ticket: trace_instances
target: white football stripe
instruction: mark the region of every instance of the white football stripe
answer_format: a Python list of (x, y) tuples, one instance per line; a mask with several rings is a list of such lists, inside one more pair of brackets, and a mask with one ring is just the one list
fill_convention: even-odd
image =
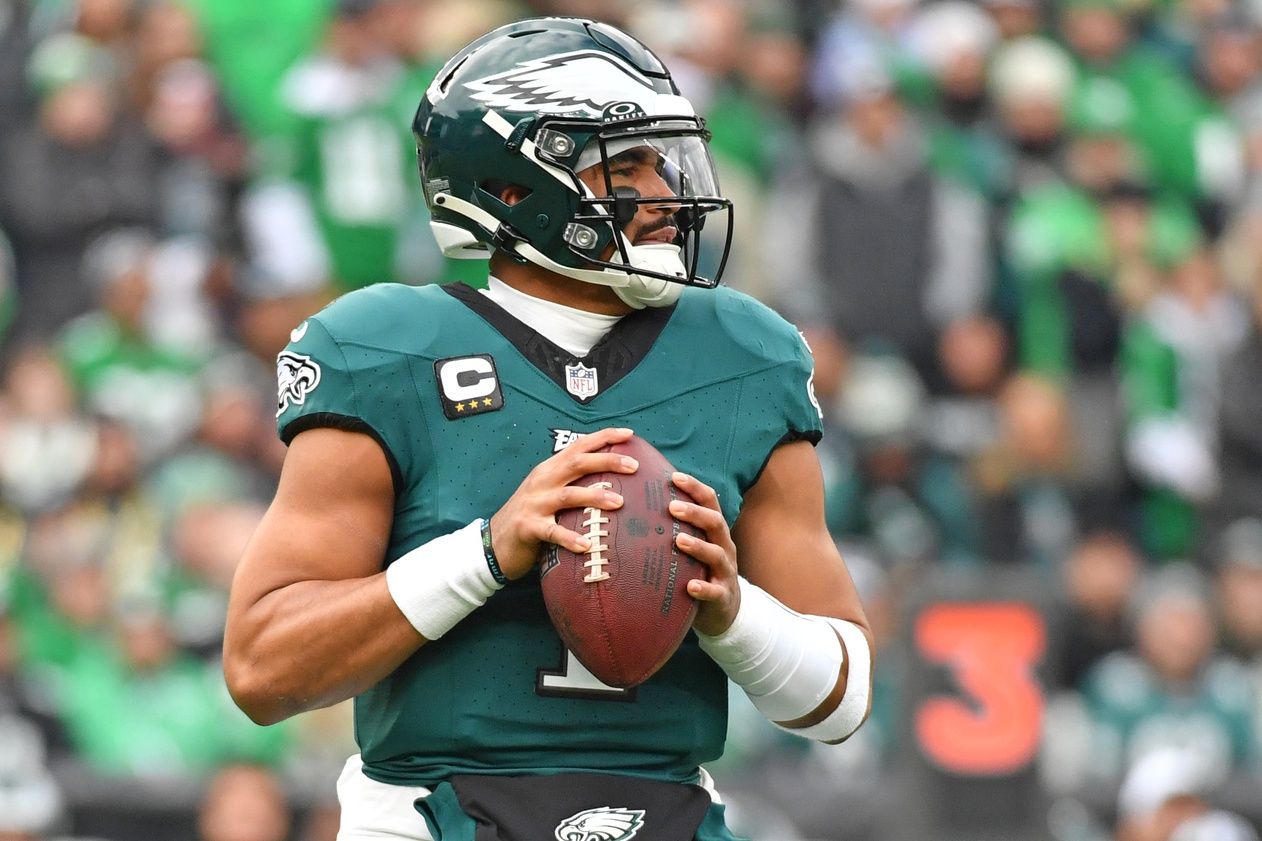
[[(529, 140), (524, 140), (521, 149), (522, 153), (571, 190), (578, 192), (575, 186), (574, 180), (566, 171), (541, 160), (537, 157), (535, 144)], [(483, 122), (498, 134), (507, 139), (514, 127), (504, 117), (492, 110), (488, 110), (483, 117)]]

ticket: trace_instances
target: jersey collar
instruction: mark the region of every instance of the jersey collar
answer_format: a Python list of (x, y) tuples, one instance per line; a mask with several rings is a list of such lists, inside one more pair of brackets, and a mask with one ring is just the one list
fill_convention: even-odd
[[(577, 356), (549, 339), (514, 316), (490, 298), (465, 284), (457, 282), (441, 287), (450, 295), (463, 303), (488, 323), (518, 350), (522, 356), (580, 404), (588, 404), (633, 370), (646, 357), (678, 306), (637, 310), (620, 318), (598, 342), (582, 357)], [(600, 390), (586, 397), (578, 397), (567, 388), (567, 368), (577, 364), (596, 369)]]

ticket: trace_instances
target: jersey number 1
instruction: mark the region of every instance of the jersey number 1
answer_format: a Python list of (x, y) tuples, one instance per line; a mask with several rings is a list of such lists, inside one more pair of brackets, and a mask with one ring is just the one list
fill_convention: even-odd
[(554, 669), (540, 668), (537, 673), (536, 688), (537, 693), (545, 696), (613, 700), (633, 700), (634, 690), (613, 687), (603, 683), (581, 664), (570, 650), (563, 648), (563, 657), (559, 666)]

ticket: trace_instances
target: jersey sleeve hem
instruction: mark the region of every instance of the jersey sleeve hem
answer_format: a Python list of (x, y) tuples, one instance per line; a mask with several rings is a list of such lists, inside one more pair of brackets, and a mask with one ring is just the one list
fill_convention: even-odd
[(329, 428), (366, 434), (378, 444), (386, 458), (391, 473), (393, 489), (397, 499), (404, 489), (403, 474), (397, 459), (383, 436), (375, 429), (361, 418), (330, 412), (316, 412), (300, 416), (286, 425), (279, 435), (282, 441), (287, 447), (300, 432), (315, 428)]
[(802, 440), (808, 441), (813, 447), (818, 445), (822, 437), (822, 432), (817, 429), (803, 431), (789, 428), (768, 451), (749, 485), (750, 489), (756, 485), (775, 451), (780, 446)]

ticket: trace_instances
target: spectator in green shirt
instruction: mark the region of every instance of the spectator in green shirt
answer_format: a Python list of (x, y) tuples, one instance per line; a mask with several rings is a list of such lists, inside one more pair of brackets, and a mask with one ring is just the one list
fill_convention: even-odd
[(1198, 508), (1211, 501), (1222, 485), (1216, 437), (1227, 361), (1248, 336), (1250, 317), (1245, 303), (1225, 287), (1212, 254), (1195, 244), (1177, 257), (1167, 282), (1128, 326), (1121, 363), (1128, 417), (1126, 448), (1129, 464), (1143, 488), (1141, 526), (1149, 551), (1161, 558), (1189, 557), (1197, 544)]
[(206, 55), (223, 83), (232, 110), (253, 140), (262, 141), (285, 129), (290, 117), (280, 105), (278, 93), (281, 80), (293, 62), (317, 43), (328, 16), (332, 0), (270, 0), (264, 3), (253, 0), (189, 0), (204, 36)]
[[(1212, 609), (1202, 578), (1188, 568), (1170, 567), (1140, 589), (1134, 609), (1137, 644), (1134, 650), (1110, 655), (1088, 674), (1082, 695), (1088, 722), (1081, 780), (1096, 784), (1116, 783), (1130, 766), (1158, 749), (1173, 748), (1184, 752), (1186, 767), (1200, 776), (1208, 791), (1225, 780), (1234, 772), (1251, 772), (1258, 757), (1258, 737), (1255, 720), (1254, 693), (1248, 673), (1238, 662), (1218, 655)], [(1058, 736), (1069, 739), (1083, 736), (1062, 731)]]
[(170, 450), (193, 430), (201, 409), (196, 373), (203, 360), (183, 349), (160, 344), (152, 338), (151, 307), (155, 286), (162, 283), (162, 277), (156, 273), (158, 244), (144, 229), (126, 229), (109, 234), (96, 241), (85, 256), (84, 265), (89, 284), (100, 298), (100, 308), (68, 324), (57, 338), (62, 361), (78, 392), (82, 405), (92, 412), (125, 424), (135, 435), (145, 463)]
[(69, 667), (60, 702), (76, 753), (91, 767), (106, 774), (199, 776), (230, 759), (243, 759), (271, 764), (281, 761), (289, 739), (289, 728), (258, 728), (234, 707), (224, 686), (219, 665), (207, 665), (179, 651), (172, 642), (165, 617), (145, 605), (122, 605), (117, 615), (114, 639), (106, 652), (78, 658)]
[(1129, 138), (1142, 149), (1149, 161), (1150, 175), (1159, 189), (1173, 191), (1189, 201), (1203, 197), (1202, 170), (1196, 149), (1197, 132), (1206, 113), (1207, 102), (1173, 62), (1133, 38), (1132, 21), (1122, 0), (1070, 0), (1061, 11), (1060, 29), (1078, 64), (1077, 102), (1079, 108), (1108, 110), (1116, 115)]

